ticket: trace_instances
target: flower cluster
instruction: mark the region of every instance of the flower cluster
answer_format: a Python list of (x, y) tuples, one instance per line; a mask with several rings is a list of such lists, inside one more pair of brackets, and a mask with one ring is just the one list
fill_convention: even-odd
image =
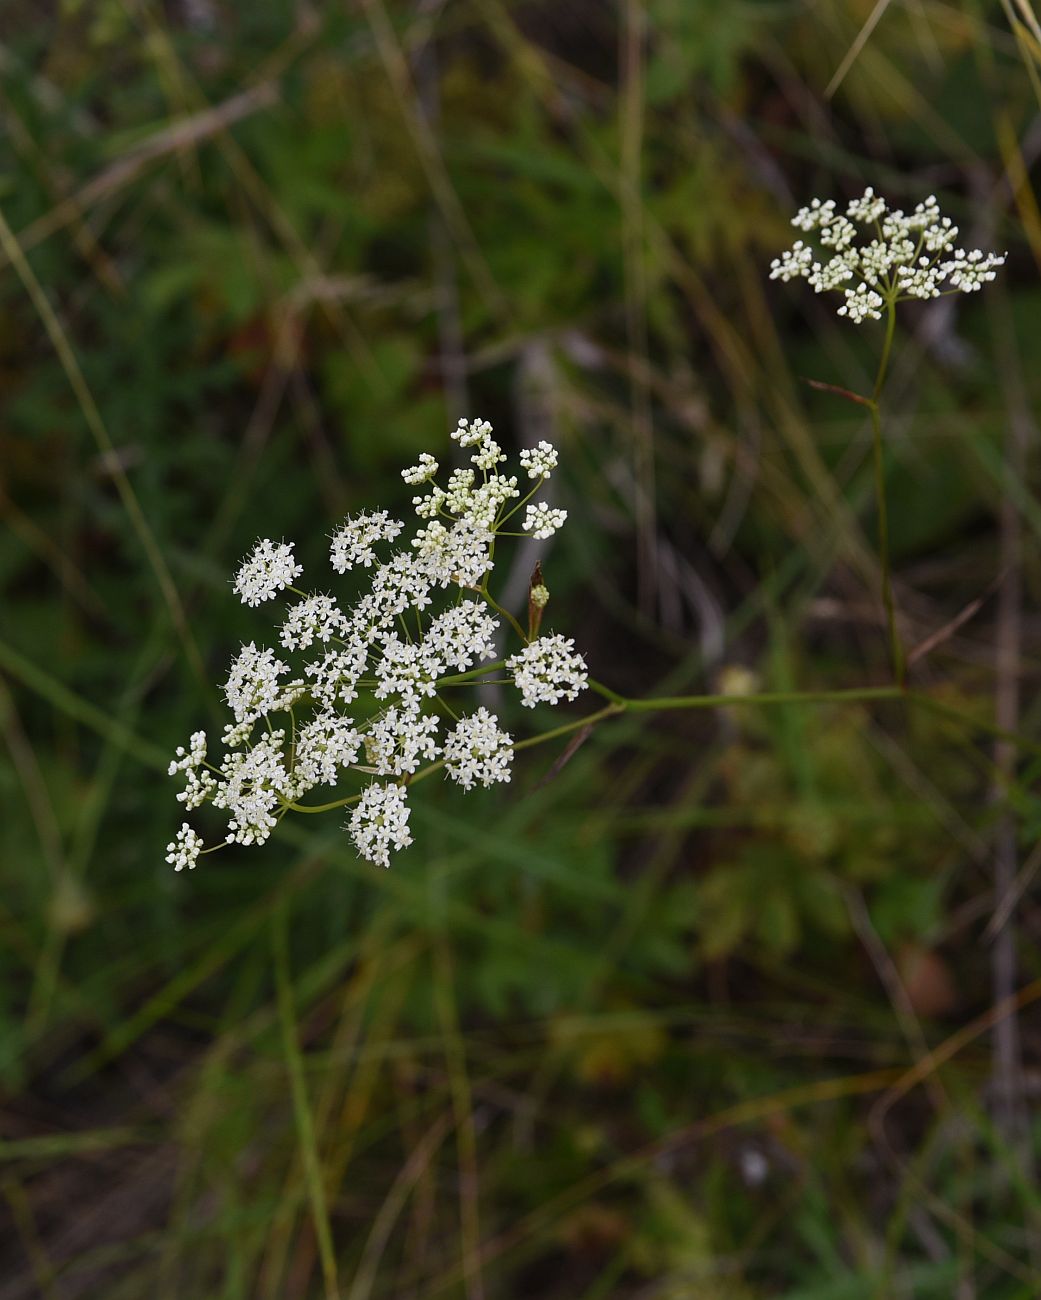
[[(459, 692), (507, 674), (525, 707), (574, 699), (587, 684), (586, 667), (573, 642), (558, 635), (536, 636), (510, 657), (497, 660), (502, 611), (489, 591), (496, 538), (520, 533), (544, 540), (563, 526), (567, 512), (532, 501), (557, 465), (557, 451), (546, 441), (519, 453), (526, 486), (503, 468), (507, 458), (486, 421), (461, 421), (451, 436), (467, 460), (439, 482), (440, 465), (428, 452), (401, 475), (417, 492), (412, 501), (418, 523), (411, 539), (393, 549), (405, 526), (384, 510), (350, 515), (331, 537), (329, 564), (355, 584), (348, 600), (294, 586), (302, 572), (289, 543), (260, 539), (235, 576), (234, 591), (251, 607), (284, 593), (289, 607), (275, 620), (280, 649), (245, 643), (232, 659), (222, 692), (234, 721), (223, 729), (224, 757), (211, 759), (205, 732), (195, 731), (168, 767), (185, 782), (178, 798), (187, 810), (209, 804), (227, 814), (222, 843), (262, 845), (287, 811), (348, 807), (347, 830), (360, 856), (387, 867), (392, 852), (410, 845), (408, 786), (420, 773), (439, 769), (465, 790), (510, 781), (514, 740), (483, 704), (469, 713), (452, 707)], [(177, 870), (194, 867), (204, 849), (200, 836), (186, 822), (167, 848), (167, 859)], [(325, 804), (304, 802), (312, 789), (338, 786), (347, 774), (357, 774), (354, 792)]]
[(860, 198), (849, 203), (842, 214), (833, 200), (814, 200), (797, 213), (791, 224), (821, 245), (819, 250), (800, 239), (771, 263), (770, 278), (785, 281), (804, 277), (816, 292), (841, 291), (845, 299), (837, 312), (856, 323), (881, 317), (884, 308), (909, 299), (928, 300), (956, 292), (972, 293), (994, 278), (998, 267), (1005, 263), (1005, 255), (957, 248), (959, 231), (948, 216), (942, 216), (934, 196), (930, 196), (910, 213), (892, 208), (869, 187)]

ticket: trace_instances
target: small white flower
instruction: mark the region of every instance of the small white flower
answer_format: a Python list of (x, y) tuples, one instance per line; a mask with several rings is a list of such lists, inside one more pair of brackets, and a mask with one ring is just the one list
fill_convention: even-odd
[(222, 735), (222, 741), (226, 749), (235, 749), (248, 741), (255, 724), (255, 719), (239, 723), (229, 724), (224, 727)]
[(807, 278), (811, 286), (818, 293), (829, 291), (838, 287), (855, 274), (856, 258), (851, 250), (845, 254), (833, 257), (826, 264), (814, 263), (812, 269)]
[(167, 845), (166, 862), (172, 865), (177, 872), (185, 868), (194, 869), (203, 847), (203, 841), (188, 823), (184, 822), (177, 834), (176, 839)]
[(207, 740), (206, 733), (202, 731), (197, 731), (191, 734), (187, 751), (184, 746), (177, 746), (175, 753), (175, 759), (171, 761), (168, 767), (168, 775), (172, 776), (179, 772), (187, 772), (200, 766), (205, 762), (207, 751)]
[[(993, 278), (1005, 259), (1003, 255), (953, 249), (959, 232), (949, 217), (942, 216), (935, 196), (930, 195), (908, 214), (889, 205), (869, 187), (860, 198), (849, 203), (845, 216), (836, 215), (834, 202), (815, 200), (797, 214), (792, 224), (808, 233), (816, 231), (820, 244), (835, 251), (835, 256), (823, 261), (814, 260), (813, 250), (800, 239), (771, 263), (770, 279), (788, 280), (805, 277), (817, 293), (841, 289), (846, 299), (837, 312), (855, 323), (881, 318), (882, 309), (910, 299), (929, 300), (954, 291), (973, 292)], [(861, 243), (854, 222), (869, 227)], [(845, 286), (847, 281), (860, 282), (855, 288)], [(946, 262), (938, 260), (944, 254), (952, 254)]]
[(295, 578), (302, 573), (302, 567), (295, 563), (291, 544), (281, 543), (277, 545), (267, 538), (258, 541), (249, 557), (243, 562), (235, 578), (233, 588), (244, 604), (254, 607), (274, 597), (279, 591), (292, 584)]
[(464, 418), (459, 420), (457, 428), (450, 434), (451, 438), (464, 448), (478, 445), (491, 435), (492, 425), (486, 421), (476, 419), (469, 422)]
[(222, 780), (213, 799), (214, 807), (226, 809), (230, 814), (226, 843), (257, 845), (264, 843), (277, 823), (276, 810), (295, 793), (287, 771), (283, 750), (285, 731), (277, 729), (260, 738), (249, 751), (228, 754), (221, 766)]
[(420, 485), (429, 481), (435, 477), (439, 469), (439, 464), (431, 454), (425, 452), (420, 455), (418, 464), (414, 466), (401, 471), (401, 476), (406, 483), (413, 486)]
[(475, 659), (494, 659), (496, 651), (494, 638), (500, 622), (480, 602), (465, 600), (451, 607), (432, 620), (424, 639), (424, 645), (434, 652), (445, 667), (463, 673), (470, 668)]
[(925, 249), (933, 253), (946, 251), (954, 247), (959, 233), (959, 228), (951, 223), (951, 218), (943, 217), (940, 221), (927, 228), (923, 234), (923, 244)]
[(858, 233), (854, 225), (846, 217), (839, 216), (821, 231), (820, 238), (822, 244), (833, 248), (838, 252), (844, 251), (852, 244)]
[(910, 297), (926, 300), (940, 296), (940, 289), (938, 285), (939, 268), (931, 264), (930, 259), (923, 256), (916, 267), (899, 267), (898, 290)]
[(846, 214), (849, 219), (862, 223), (869, 224), (878, 220), (886, 210), (886, 202), (884, 198), (875, 195), (873, 188), (869, 186), (865, 190), (861, 198), (853, 201), (848, 205)]
[(345, 649), (327, 652), (320, 660), (309, 662), (305, 667), (312, 695), (327, 709), (338, 703), (349, 704), (358, 698), (358, 683), (365, 670), (367, 659), (367, 647), (359, 642), (353, 640)]
[(520, 450), (519, 459), (522, 468), (526, 470), (530, 479), (548, 478), (558, 463), (558, 452), (548, 441), (542, 440), (535, 447)]
[(790, 249), (783, 252), (780, 258), (775, 258), (771, 263), (770, 279), (779, 279), (785, 282), (808, 275), (813, 262), (812, 250), (798, 239)]
[(353, 517), (348, 517), (332, 539), (330, 554), (332, 569), (341, 574), (359, 565), (368, 568), (378, 559), (373, 548), (377, 543), (392, 541), (401, 533), (403, 525), (399, 521), (391, 519), (387, 511), (363, 512)]
[(472, 499), (476, 477), (475, 470), (468, 468), (461, 468), (453, 471), (449, 478), (444, 495), (444, 506), (450, 512), (458, 515), (465, 514), (469, 508)]
[(288, 666), (276, 658), (272, 649), (259, 649), (253, 642), (243, 646), (233, 662), (224, 688), (226, 700), (237, 722), (242, 723), (251, 722), (271, 712), (276, 706), (280, 690), (278, 677), (288, 671)]
[(186, 810), (196, 809), (213, 796), (217, 786), (217, 782), (209, 772), (204, 770), (188, 769), (185, 774), (186, 781), (185, 788), (176, 795), (176, 799), (183, 804)]
[(383, 716), (371, 724), (364, 740), (368, 764), (381, 776), (399, 776), (415, 773), (420, 759), (431, 762), (442, 752), (435, 738), (439, 720), (432, 714), (421, 715), (417, 707), (389, 708)]
[(367, 787), (349, 819), (347, 828), (360, 856), (376, 865), (389, 867), (389, 852), (407, 847), (413, 842), (408, 826), (410, 812), (405, 789), (400, 785), (374, 782)]
[(356, 763), (361, 748), (362, 738), (351, 718), (333, 713), (325, 713), (317, 716), (303, 726), (297, 735), (293, 773), (294, 782), (301, 793), (319, 784), (335, 784), (341, 770), (348, 769)]
[(535, 538), (541, 540), (549, 538), (563, 525), (567, 518), (567, 511), (551, 507), (542, 501), (528, 506), (522, 527), (522, 531), (529, 533)]
[(930, 195), (927, 199), (917, 205), (913, 214), (907, 218), (908, 229), (921, 230), (936, 225), (940, 220), (940, 210), (934, 195)]
[(465, 518), (447, 528), (438, 521), (434, 521), (415, 535), (412, 544), (416, 549), (424, 571), (431, 581), (443, 588), (453, 582), (460, 586), (477, 587), (484, 575), (494, 567), (489, 552), (492, 534), (485, 529), (475, 527)]
[(280, 642), (287, 650), (306, 649), (316, 640), (326, 643), (333, 637), (346, 635), (348, 626), (347, 619), (331, 596), (322, 594), (313, 594), (291, 607), (280, 633)]
[(443, 673), (446, 666), (427, 642), (405, 642), (394, 632), (383, 637), (382, 652), (374, 666), (376, 684), (373, 693), (377, 699), (384, 700), (391, 696), (400, 696), (404, 701), (418, 705), (421, 699), (436, 695), (436, 681)]
[(967, 293), (978, 291), (985, 283), (995, 279), (996, 269), (1004, 264), (1007, 255), (990, 254), (986, 255), (979, 249), (967, 252), (958, 249), (953, 259), (942, 264), (939, 269), (943, 277), (948, 280), (952, 288)]
[(509, 782), (511, 778), (510, 766), (513, 755), (512, 736), (499, 728), (497, 717), (481, 705), (473, 714), (462, 718), (447, 735), (444, 750), (446, 774), (468, 791), (478, 782), (487, 787), (496, 782)]
[(556, 634), (539, 637), (505, 662), (521, 694), (523, 706), (533, 708), (539, 703), (556, 704), (562, 699), (574, 700), (580, 691), (586, 688), (588, 675), (583, 657), (574, 651), (574, 641)]
[(805, 232), (809, 232), (820, 227), (827, 226), (834, 218), (836, 204), (834, 200), (822, 201), (814, 197), (809, 206), (801, 208), (790, 224)]
[(884, 304), (884, 299), (864, 282), (855, 290), (845, 289), (845, 304), (838, 309), (838, 314), (846, 316), (855, 323), (859, 323), (868, 318), (881, 319), (881, 308)]
[(480, 469), (487, 471), (493, 470), (497, 464), (506, 460), (506, 456), (499, 444), (489, 437), (480, 445), (471, 458), (472, 463)]

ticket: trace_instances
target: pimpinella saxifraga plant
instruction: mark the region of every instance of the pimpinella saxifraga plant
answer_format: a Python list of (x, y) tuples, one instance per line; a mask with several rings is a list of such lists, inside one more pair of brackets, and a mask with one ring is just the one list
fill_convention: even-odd
[[(931, 704), (906, 689), (891, 586), (880, 408), (900, 302), (976, 291), (993, 278), (1005, 256), (957, 248), (958, 230), (930, 197), (907, 216), (868, 189), (840, 215), (835, 202), (815, 200), (795, 216), (793, 225), (820, 245), (819, 252), (801, 238), (771, 265), (771, 279), (805, 278), (817, 292), (842, 292), (839, 314), (857, 323), (885, 318), (885, 332), (871, 396), (820, 383), (871, 410), (882, 581), (895, 686), (629, 699), (592, 679), (571, 638), (540, 632), (548, 594), (537, 569), (529, 590), (526, 628), (496, 600), (489, 587), (498, 539), (522, 536), (546, 540), (565, 523), (566, 512), (534, 499), (557, 465), (557, 451), (546, 441), (519, 454), (525, 479), (502, 471), (506, 458), (486, 421), (461, 421), (451, 437), (469, 453), (470, 466), (450, 472), (442, 487), (436, 458), (426, 452), (401, 476), (420, 492), (412, 499), (419, 522), (408, 546), (395, 546), (405, 527), (383, 510), (348, 517), (331, 539), (330, 565), (354, 586), (348, 602), (295, 586), (302, 572), (290, 543), (260, 539), (237, 573), (233, 588), (245, 604), (256, 607), (286, 594), (277, 650), (250, 642), (234, 657), (223, 691), (233, 719), (223, 730), (224, 755), (211, 763), (206, 733), (197, 730), (169, 765), (186, 783), (178, 797), (187, 810), (209, 804), (227, 816), (222, 838), (209, 849), (187, 821), (167, 848), (167, 859), (178, 871), (225, 844), (262, 845), (285, 815), (350, 808), (346, 828), (360, 856), (387, 867), (391, 852), (411, 845), (409, 787), (439, 770), (465, 789), (509, 781), (515, 749), (555, 738), (622, 712), (890, 699)], [(483, 704), (467, 712), (460, 697), (504, 673), (526, 707), (572, 701), (588, 687), (607, 701), (599, 711), (517, 743)], [(338, 787), (346, 780), (352, 791), (323, 803), (302, 802), (317, 787)], [(519, 642), (513, 653), (497, 660), (503, 623)]]
[[(426, 452), (402, 477), (421, 491), (413, 500), (419, 524), (409, 546), (392, 549), (405, 527), (383, 510), (348, 517), (331, 539), (330, 562), (336, 573), (356, 580), (349, 604), (324, 593), (306, 593), (294, 585), (303, 573), (288, 542), (259, 541), (234, 578), (234, 591), (251, 607), (288, 595), (276, 650), (250, 642), (234, 657), (223, 692), (234, 720), (223, 731), (224, 756), (211, 763), (206, 733), (197, 731), (169, 765), (186, 783), (178, 797), (188, 810), (208, 803), (228, 815), (223, 844), (262, 845), (285, 813), (351, 807), (347, 828), (360, 856), (387, 867), (390, 853), (411, 844), (407, 788), (425, 762), (427, 773), (439, 769), (465, 789), (510, 781), (514, 741), (485, 706), (461, 713), (459, 694), (506, 671), (526, 707), (574, 699), (587, 685), (586, 665), (571, 641), (558, 634), (538, 635), (549, 592), (539, 581), (530, 587), (528, 629), (500, 607), (488, 588), (497, 540), (509, 536), (549, 537), (564, 524), (567, 512), (533, 500), (557, 465), (557, 452), (547, 441), (519, 453), (523, 480), (500, 470), (506, 458), (485, 421), (461, 421), (451, 437), (470, 453), (470, 467), (453, 470), (441, 487), (438, 462)], [(185, 823), (166, 852), (174, 868), (193, 867), (206, 848), (192, 825)], [(300, 802), (316, 787), (337, 787), (344, 779), (363, 787), (317, 807)], [(495, 662), (503, 618), (520, 640), (515, 653)]]
[(909, 214), (893, 208), (869, 187), (840, 214), (836, 201), (815, 199), (796, 214), (791, 223), (815, 243), (800, 238), (771, 264), (770, 279), (806, 279), (817, 293), (840, 292), (844, 300), (837, 313), (856, 323), (885, 319), (885, 331), (875, 380), (870, 397), (821, 384), (867, 407), (871, 416), (882, 591), (893, 671), (898, 686), (904, 683), (905, 660), (897, 628), (892, 588), (880, 405), (892, 350), (898, 304), (911, 301), (926, 301), (954, 294), (976, 292), (994, 278), (1006, 255), (958, 248), (959, 228), (941, 213), (934, 196), (929, 196)]

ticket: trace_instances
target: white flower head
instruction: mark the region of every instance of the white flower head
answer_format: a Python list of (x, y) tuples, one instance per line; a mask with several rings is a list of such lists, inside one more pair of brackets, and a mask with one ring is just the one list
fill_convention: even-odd
[(459, 420), (457, 427), (451, 434), (451, 438), (464, 448), (477, 446), (490, 436), (493, 428), (489, 422), (478, 419), (468, 421), (464, 418)]
[(287, 650), (306, 649), (315, 641), (326, 643), (333, 637), (346, 635), (348, 625), (346, 617), (331, 596), (322, 594), (313, 594), (291, 607), (280, 633), (280, 642)]
[(391, 518), (386, 510), (377, 512), (363, 512), (353, 517), (348, 517), (333, 537), (330, 552), (331, 563), (334, 570), (342, 574), (358, 566), (369, 567), (378, 560), (374, 547), (378, 543), (392, 541), (401, 533), (403, 525), (398, 521)]
[(205, 762), (207, 751), (207, 740), (206, 733), (202, 731), (196, 731), (191, 735), (187, 749), (183, 746), (178, 746), (175, 751), (175, 757), (170, 763), (167, 770), (168, 774), (172, 776), (179, 772), (186, 772), (196, 769)]
[(396, 851), (409, 846), (413, 842), (408, 826), (410, 812), (405, 789), (399, 785), (374, 782), (365, 789), (348, 822), (347, 828), (360, 856), (376, 865), (389, 867), (390, 849)]
[(203, 840), (186, 821), (177, 833), (176, 838), (167, 845), (166, 862), (172, 865), (176, 871), (194, 868), (203, 848)]
[(504, 462), (507, 458), (498, 443), (488, 436), (479, 446), (471, 458), (472, 463), (480, 469), (486, 471), (491, 471), (499, 463)]
[(235, 751), (227, 755), (221, 766), (222, 778), (213, 799), (214, 806), (230, 812), (226, 842), (250, 845), (265, 843), (277, 823), (276, 813), (283, 802), (295, 794), (287, 769), (284, 751), (285, 733), (283, 729), (276, 729), (260, 738), (247, 752)]
[(587, 687), (588, 673), (583, 657), (574, 650), (574, 641), (557, 634), (538, 637), (521, 651), (508, 659), (506, 665), (521, 693), (523, 706), (533, 708), (539, 703), (556, 704), (562, 699), (574, 700), (580, 691)]
[(509, 782), (511, 778), (510, 766), (513, 755), (513, 744), (511, 735), (499, 728), (497, 717), (481, 705), (473, 714), (463, 717), (446, 736), (444, 751), (446, 774), (468, 791), (477, 783), (487, 787), (496, 782)]
[(809, 206), (801, 208), (792, 220), (791, 224), (797, 228), (807, 233), (819, 228), (827, 226), (834, 218), (836, 204), (834, 200), (823, 201), (814, 197)]
[(429, 762), (435, 760), (441, 751), (436, 738), (438, 719), (434, 714), (421, 714), (418, 709), (407, 704), (400, 708), (391, 707), (371, 725), (364, 741), (367, 763), (380, 776), (400, 776), (414, 774), (421, 759)]
[(294, 782), (300, 794), (318, 784), (334, 785), (341, 771), (349, 768), (356, 763), (361, 748), (362, 738), (351, 718), (333, 713), (321, 713), (305, 724), (297, 735), (293, 773)]
[(489, 551), (493, 535), (487, 529), (474, 527), (467, 519), (456, 521), (450, 528), (435, 520), (416, 534), (412, 543), (422, 564), (422, 568), (430, 581), (442, 587), (455, 583), (460, 586), (471, 587), (479, 585), (483, 577), (494, 565)]
[(549, 507), (544, 501), (528, 506), (522, 527), (523, 531), (530, 534), (536, 539), (543, 540), (553, 535), (565, 522), (567, 518), (567, 510)]
[[(956, 292), (975, 292), (991, 279), (1005, 260), (1004, 255), (955, 249), (959, 228), (943, 215), (933, 194), (918, 204), (910, 214), (891, 207), (868, 186), (863, 195), (848, 204), (845, 215), (837, 214), (835, 202), (816, 199), (798, 212), (792, 224), (808, 235), (813, 234), (824, 252), (818, 261), (811, 247), (801, 239), (771, 262), (770, 278), (785, 281), (805, 277), (816, 292), (841, 291), (845, 299), (837, 313), (856, 323), (880, 319), (884, 308), (891, 311), (897, 303), (913, 299), (928, 300)], [(849, 281), (860, 282), (848, 288)]]
[(868, 186), (861, 197), (848, 205), (846, 215), (848, 219), (865, 224), (870, 224), (878, 220), (886, 210), (886, 202), (884, 198), (875, 195), (873, 188)]
[(438, 657), (444, 666), (460, 673), (469, 669), (476, 659), (492, 659), (496, 656), (495, 637), (500, 621), (481, 603), (471, 600), (464, 600), (448, 609), (431, 621), (423, 644)]
[(254, 721), (272, 711), (278, 702), (280, 692), (279, 677), (288, 671), (288, 666), (276, 658), (271, 648), (260, 649), (251, 641), (242, 648), (232, 663), (224, 688), (226, 700), (237, 722), (242, 723)]
[(859, 323), (865, 319), (880, 319), (884, 302), (883, 298), (866, 284), (862, 282), (857, 289), (845, 289), (845, 304), (837, 309), (839, 315), (848, 316), (854, 323)]
[(548, 478), (558, 463), (558, 454), (555, 448), (546, 440), (538, 442), (537, 447), (522, 449), (519, 455), (519, 460), (522, 468), (526, 470), (530, 479)]
[(274, 597), (279, 591), (292, 584), (296, 577), (302, 573), (302, 567), (295, 562), (291, 544), (283, 543), (276, 544), (268, 539), (260, 539), (254, 549), (241, 565), (234, 580), (233, 588), (243, 603), (253, 607)]
[(813, 260), (813, 251), (801, 240), (797, 240), (790, 249), (784, 251), (780, 258), (776, 258), (771, 262), (770, 279), (779, 279), (784, 282), (809, 275)]
[(433, 456), (425, 452), (420, 455), (418, 464), (401, 471), (401, 476), (406, 483), (413, 486), (420, 485), (432, 480), (438, 473), (439, 465)]
[[(423, 768), (442, 759), (447, 777), (465, 790), (510, 781), (514, 741), (485, 706), (466, 713), (459, 694), (481, 683), (480, 665), (498, 675), (503, 629), (487, 582), (497, 537), (551, 537), (567, 520), (567, 511), (532, 500), (559, 463), (556, 449), (546, 440), (519, 452), (519, 468), (531, 483), (525, 496), (487, 420), (461, 420), (451, 437), (467, 453), (469, 463), (452, 468), (441, 481), (438, 459), (424, 451), (401, 477), (420, 492), (412, 500), (419, 523), (398, 552), (390, 549), (405, 527), (384, 509), (349, 515), (330, 538), (330, 564), (340, 574), (352, 573), (350, 599), (295, 591), (300, 568), (289, 543), (260, 539), (234, 576), (235, 592), (252, 607), (291, 587), (294, 597), (276, 623), (281, 650), (244, 643), (232, 661), (222, 690), (232, 718), (223, 728), (222, 757), (209, 757), (206, 733), (197, 731), (176, 750), (168, 771), (184, 780), (178, 799), (187, 810), (207, 804), (225, 814), (224, 844), (263, 845), (286, 814), (306, 804), (316, 786), (341, 787), (364, 773), (376, 779), (360, 793), (334, 798), (333, 804), (357, 802), (347, 827), (361, 857), (388, 867), (391, 853), (411, 844), (406, 783)], [(538, 638), (506, 662), (525, 707), (574, 699), (587, 685), (586, 665), (570, 640), (555, 635)], [(851, 267), (858, 265), (845, 219), (819, 203), (806, 220)], [(167, 848), (167, 860), (178, 870), (193, 867), (204, 847), (187, 822)], [(795, 274), (834, 280), (800, 243), (786, 258), (780, 279)], [(965, 259), (962, 276), (981, 280), (991, 269), (953, 251), (948, 230), (945, 255)], [(529, 618), (544, 607), (549, 593), (539, 582), (529, 592)], [(509, 504), (524, 497), (524, 525), (509, 522), (520, 509)], [(454, 719), (443, 731), (442, 713)]]

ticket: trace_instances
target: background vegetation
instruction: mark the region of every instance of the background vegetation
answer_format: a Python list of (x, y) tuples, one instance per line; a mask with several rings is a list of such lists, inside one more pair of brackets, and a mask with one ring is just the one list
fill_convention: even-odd
[[(2, 895), (0, 899), (0, 1298), (568, 1298), (1036, 1300), (1041, 1291), (1041, 1196), (1034, 1178), (1040, 1057), (1037, 750), (993, 740), (992, 726), (1036, 735), (1039, 653), (1035, 407), (1041, 385), (1040, 219), (1031, 179), (1041, 148), (1041, 33), (1028, 0), (531, 1), (9, 0), (0, 13), (0, 467)], [(880, 341), (801, 289), (765, 279), (794, 209), (813, 195), (851, 197), (869, 183), (906, 205), (935, 191), (974, 243), (1010, 249), (1009, 267), (986, 295), (909, 312), (888, 395), (894, 574), (915, 688), (960, 717), (893, 704), (708, 710), (604, 725), (561, 766), (562, 747), (532, 748), (506, 792), (467, 796), (431, 781), (416, 796), (417, 845), (385, 873), (355, 859), (336, 817), (285, 826), (264, 850), (227, 852), (178, 877), (162, 861), (180, 812), (163, 769), (173, 746), (217, 717), (216, 682), (239, 639), (266, 635), (267, 620), (233, 602), (227, 577), (257, 534), (295, 538), (312, 575), (343, 512), (405, 501), (397, 472), (465, 413), (489, 418), (511, 448), (548, 436), (563, 449), (557, 497), (572, 521), (544, 558), (554, 627), (578, 638), (598, 678), (627, 693), (860, 686), (888, 680), (873, 537), (869, 426), (861, 409), (802, 384), (803, 376), (865, 388)], [(518, 605), (531, 559), (509, 576)]]

